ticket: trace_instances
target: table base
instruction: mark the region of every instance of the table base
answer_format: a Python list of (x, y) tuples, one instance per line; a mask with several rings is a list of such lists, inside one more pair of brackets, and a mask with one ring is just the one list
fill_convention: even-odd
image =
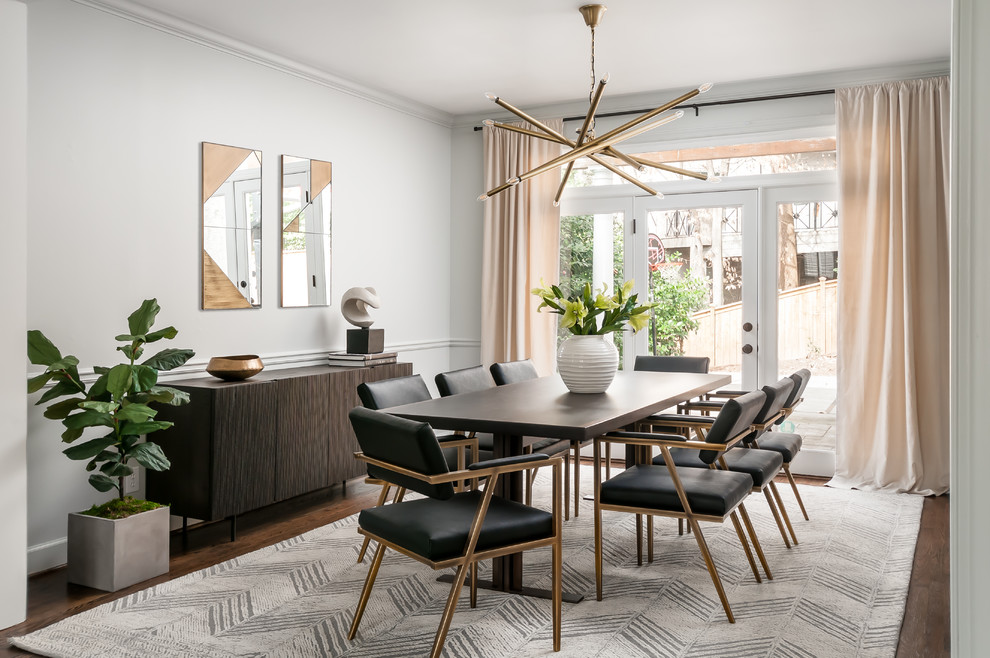
[[(504, 590), (496, 586), (492, 581), (486, 580), (478, 580), (478, 588), (495, 591), (502, 591), (507, 593), (545, 599), (552, 599), (552, 591), (548, 589), (534, 588), (524, 586), (519, 589)], [(562, 601), (568, 603), (579, 603), (584, 599), (584, 595), (573, 593), (565, 592), (562, 592)], [(452, 583), (455, 576), (450, 574), (445, 574), (437, 577), (437, 582)], [(464, 587), (470, 586), (470, 577), (465, 577)]]

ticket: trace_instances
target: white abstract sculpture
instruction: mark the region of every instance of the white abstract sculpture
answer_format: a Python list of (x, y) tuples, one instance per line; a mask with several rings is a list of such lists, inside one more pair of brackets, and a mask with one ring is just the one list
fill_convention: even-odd
[(354, 287), (347, 290), (341, 298), (341, 312), (345, 320), (356, 327), (369, 328), (375, 321), (368, 312), (368, 308), (380, 308), (381, 303), (376, 291), (373, 287)]

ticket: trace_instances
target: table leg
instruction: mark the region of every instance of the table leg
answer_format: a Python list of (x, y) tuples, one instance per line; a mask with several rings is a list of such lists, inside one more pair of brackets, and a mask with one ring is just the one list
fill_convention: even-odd
[[(493, 559), (493, 584), (495, 588), (503, 591), (522, 590), (522, 552)], [(523, 480), (524, 472), (520, 471), (500, 476), (496, 488), (495, 494), (509, 500), (523, 502)], [(522, 454), (523, 446), (522, 436), (495, 434), (493, 443), (494, 459)]]

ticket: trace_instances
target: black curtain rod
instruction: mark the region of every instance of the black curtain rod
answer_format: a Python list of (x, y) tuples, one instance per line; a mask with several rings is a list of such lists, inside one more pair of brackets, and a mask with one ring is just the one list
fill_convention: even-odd
[[(699, 109), (703, 107), (726, 105), (804, 97), (834, 94), (836, 89), (821, 90), (764, 96), (752, 97), (697, 103), (687, 103), (676, 106), (678, 108), (693, 108), (697, 117), (699, 114)], [(654, 108), (647, 109), (620, 111), (596, 114), (596, 119), (646, 113)], [(585, 116), (564, 117), (563, 122), (583, 121)], [(482, 126), (475, 126), (473, 130), (478, 131), (483, 130)]]

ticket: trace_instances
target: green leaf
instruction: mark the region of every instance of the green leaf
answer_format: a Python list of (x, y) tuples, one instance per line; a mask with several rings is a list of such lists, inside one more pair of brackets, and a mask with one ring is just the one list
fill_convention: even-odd
[(99, 375), (105, 375), (109, 373), (110, 369), (111, 368), (100, 366), (94, 366), (94, 372)]
[(70, 443), (82, 436), (83, 432), (83, 428), (71, 428), (66, 430), (61, 434), (62, 441), (66, 443)]
[(131, 391), (135, 393), (145, 392), (157, 384), (158, 372), (155, 368), (145, 365), (136, 365), (131, 367), (132, 375), (133, 373)]
[(82, 460), (91, 459), (102, 452), (108, 447), (114, 444), (117, 440), (112, 436), (108, 437), (103, 437), (84, 442), (84, 443), (72, 446), (62, 451), (69, 458), (75, 460)]
[(99, 491), (104, 492), (110, 491), (111, 489), (118, 488), (119, 485), (117, 480), (109, 477), (101, 473), (95, 473), (89, 477), (89, 484)]
[[(145, 335), (137, 335), (123, 334), (121, 335), (115, 336), (114, 340), (126, 342), (131, 343), (137, 341), (145, 341)], [(119, 346), (117, 349), (121, 349)]]
[(49, 366), (62, 358), (61, 354), (57, 347), (39, 330), (30, 330), (27, 332), (28, 344), (28, 355), (29, 359), (32, 364)]
[(104, 414), (112, 414), (118, 406), (117, 403), (105, 401), (85, 401), (79, 404), (79, 408), (91, 410)]
[(63, 419), (73, 411), (79, 408), (79, 403), (85, 401), (81, 398), (70, 398), (50, 405), (44, 412), (44, 417), (51, 419)]
[(49, 371), (53, 371), (66, 370), (78, 366), (79, 360), (74, 356), (68, 355), (47, 366)]
[(138, 423), (125, 422), (122, 426), (121, 431), (121, 436), (146, 434), (171, 427), (174, 423), (166, 421), (151, 421)]
[(170, 326), (168, 327), (151, 333), (146, 336), (146, 342), (150, 343), (155, 342), (163, 338), (172, 339), (177, 335), (177, 331), (174, 327)]
[(109, 476), (116, 478), (133, 474), (133, 469), (125, 464), (112, 461), (103, 464), (100, 468), (101, 472)]
[(195, 355), (194, 351), (187, 349), (181, 349), (169, 348), (159, 352), (143, 362), (143, 365), (154, 368), (160, 371), (166, 371), (171, 370), (182, 365)]
[(168, 469), (171, 464), (158, 445), (154, 443), (147, 442), (137, 445), (130, 453), (130, 457), (146, 468), (157, 471), (163, 471)]
[(138, 309), (128, 317), (128, 327), (129, 331), (132, 336), (142, 336), (146, 335), (153, 324), (160, 309), (156, 299), (152, 298), (144, 301)]
[(139, 423), (145, 422), (156, 415), (157, 411), (143, 404), (137, 403), (133, 403), (125, 406), (116, 414), (117, 419)]
[(189, 394), (181, 390), (165, 386), (158, 386), (156, 385), (147, 391), (133, 395), (129, 398), (137, 402), (146, 404), (152, 402), (166, 403), (174, 406), (179, 406), (189, 402)]
[(133, 374), (131, 366), (127, 364), (120, 364), (113, 367), (107, 375), (107, 389), (115, 399), (119, 399), (130, 389), (132, 384)]
[(68, 416), (62, 421), (64, 426), (69, 429), (81, 429), (86, 427), (105, 426), (113, 428), (114, 424), (113, 419), (109, 414), (100, 412), (93, 410), (85, 410), (80, 413)]
[(109, 369), (104, 369), (105, 371), (93, 384), (90, 389), (88, 396), (91, 399), (99, 399), (107, 394), (107, 388), (109, 377), (107, 373), (109, 373)]
[(122, 352), (129, 360), (136, 360), (143, 354), (144, 350), (140, 345), (140, 343), (134, 343), (129, 345), (119, 346), (115, 349)]
[(40, 375), (33, 377), (28, 380), (27, 391), (29, 394), (34, 393), (41, 389), (55, 374), (50, 372), (45, 372)]
[(41, 397), (35, 404), (40, 405), (61, 396), (78, 394), (81, 390), (79, 385), (68, 380), (63, 379), (54, 386), (44, 393)]

